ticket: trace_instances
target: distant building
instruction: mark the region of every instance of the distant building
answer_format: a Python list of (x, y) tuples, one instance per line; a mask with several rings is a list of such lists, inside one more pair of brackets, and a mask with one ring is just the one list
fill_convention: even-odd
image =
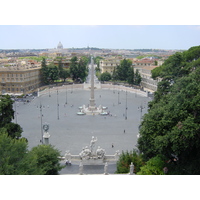
[(114, 70), (114, 68), (116, 68), (119, 64), (120, 66), (120, 60), (122, 59), (116, 58), (109, 58), (105, 60), (100, 60), (100, 65), (99, 65), (101, 72), (101, 73), (108, 72), (112, 75)]
[(33, 65), (35, 64), (31, 61), (29, 61), (29, 65), (24, 65), (24, 66), (16, 64), (16, 65), (4, 67), (5, 66), (0, 66), (0, 93), (3, 94), (10, 94), (17, 95), (30, 93), (32, 92), (41, 86), (41, 67)]
[(153, 92), (157, 90), (157, 85), (159, 81), (160, 80), (154, 80), (152, 77), (152, 75), (151, 70), (152, 70), (158, 66), (141, 66), (139, 67), (134, 67), (134, 72), (135, 70), (136, 72), (137, 68), (140, 74), (142, 79), (141, 82), (141, 86), (146, 90), (152, 91)]
[(61, 42), (59, 42), (57, 46), (57, 49), (61, 50), (62, 48), (63, 50), (63, 46)]

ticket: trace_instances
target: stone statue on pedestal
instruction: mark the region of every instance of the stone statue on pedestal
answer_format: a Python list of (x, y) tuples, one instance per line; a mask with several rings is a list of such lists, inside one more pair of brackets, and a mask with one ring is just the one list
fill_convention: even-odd
[(90, 145), (91, 153), (93, 153), (94, 148), (95, 144), (97, 141), (97, 136), (95, 140), (94, 136), (92, 136), (92, 141), (91, 139)]
[(98, 159), (104, 158), (105, 154), (105, 150), (101, 148), (100, 147), (99, 145), (97, 151), (96, 149), (96, 154)]

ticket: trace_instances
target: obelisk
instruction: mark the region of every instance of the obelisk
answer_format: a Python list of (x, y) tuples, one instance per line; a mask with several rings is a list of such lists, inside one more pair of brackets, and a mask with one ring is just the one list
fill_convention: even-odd
[(95, 106), (94, 91), (94, 61), (92, 56), (91, 59), (91, 92), (89, 109), (91, 110), (95, 110)]

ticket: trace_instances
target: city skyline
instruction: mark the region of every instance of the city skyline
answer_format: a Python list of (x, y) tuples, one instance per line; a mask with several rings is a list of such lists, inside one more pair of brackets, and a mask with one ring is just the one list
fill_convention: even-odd
[(46, 49), (56, 48), (60, 40), (64, 48), (75, 48), (92, 47), (110, 49), (159, 49), (174, 50), (179, 49), (186, 50), (193, 46), (198, 46), (200, 43), (200, 26), (192, 25), (0, 25), (0, 49)]

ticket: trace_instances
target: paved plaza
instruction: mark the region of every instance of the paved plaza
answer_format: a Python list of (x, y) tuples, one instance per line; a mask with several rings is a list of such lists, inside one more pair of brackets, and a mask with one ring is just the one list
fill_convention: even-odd
[[(49, 130), (50, 138), (48, 142), (62, 152), (60, 153), (64, 156), (66, 150), (69, 150), (71, 154), (76, 155), (80, 153), (83, 147), (88, 146), (93, 135), (98, 138), (95, 148), (99, 146), (105, 150), (107, 155), (115, 155), (116, 150), (123, 151), (129, 151), (134, 149), (137, 142), (138, 128), (142, 115), (147, 112), (147, 104), (151, 99), (143, 95), (133, 92), (129, 92), (123, 91), (113, 86), (109, 88), (95, 89), (95, 102), (98, 107), (100, 105), (108, 107), (107, 111), (111, 114), (106, 116), (96, 115), (89, 115), (79, 116), (76, 114), (79, 110), (80, 106), (89, 104), (90, 90), (79, 87), (69, 85), (62, 87), (47, 89), (38, 97), (34, 98), (31, 102), (27, 103), (20, 102), (16, 102), (17, 117), (13, 120), (22, 126), (23, 130), (22, 136), (27, 138), (28, 140), (29, 149), (40, 144), (40, 140), (42, 139), (41, 124), (46, 122), (50, 125)], [(60, 172), (65, 173), (77, 173), (78, 165), (76, 166), (68, 166)], [(108, 171), (111, 170), (110, 173), (114, 173), (116, 170), (116, 165), (110, 165), (111, 169), (108, 165)], [(103, 173), (103, 166), (94, 166), (97, 170), (96, 173)], [(42, 122), (41, 120), (40, 103), (42, 106)], [(84, 169), (89, 169), (91, 172), (91, 166), (88, 166)], [(143, 106), (142, 112), (137, 108)], [(127, 106), (127, 120), (126, 117), (126, 104)]]

